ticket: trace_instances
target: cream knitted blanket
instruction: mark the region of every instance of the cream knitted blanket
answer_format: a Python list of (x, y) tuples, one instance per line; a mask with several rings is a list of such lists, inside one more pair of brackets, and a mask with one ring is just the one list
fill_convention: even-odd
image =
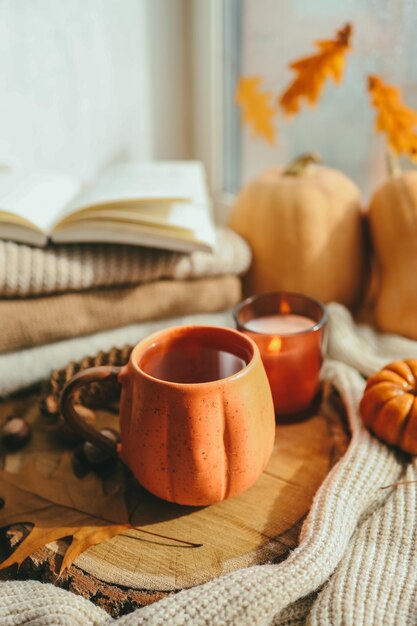
[(127, 285), (153, 281), (165, 278), (187, 279), (226, 274), (242, 274), (249, 266), (251, 255), (248, 245), (235, 233), (228, 228), (218, 227), (218, 245), (213, 253), (195, 251), (191, 255), (156, 250), (144, 247), (90, 244), (49, 246), (45, 248), (35, 248), (9, 241), (0, 241), (0, 297), (23, 297), (61, 292), (86, 290), (97, 287)]
[(361, 373), (369, 373), (394, 358), (417, 356), (417, 343), (394, 337), (381, 337), (372, 331), (356, 328), (344, 307), (330, 304), (330, 333), (329, 356), (323, 369), (323, 376), (338, 388), (346, 407), (352, 433), (351, 443), (345, 455), (330, 473), (318, 491), (303, 527), (299, 545), (285, 562), (252, 567), (234, 572), (203, 585), (182, 592), (114, 621), (103, 610), (68, 592), (35, 582), (9, 582), (0, 584), (0, 625), (7, 626), (29, 625), (100, 626), (115, 624), (119, 626), (194, 625), (198, 626), (309, 625), (319, 626), (355, 625), (409, 625), (417, 623), (417, 489), (415, 484), (381, 490), (399, 479), (417, 479), (417, 463), (396, 453), (372, 437), (362, 426), (358, 413), (358, 405), (365, 383)]

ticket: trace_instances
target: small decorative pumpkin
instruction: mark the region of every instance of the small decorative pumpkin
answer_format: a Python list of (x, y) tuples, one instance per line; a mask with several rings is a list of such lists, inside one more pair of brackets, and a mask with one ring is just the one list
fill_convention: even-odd
[(317, 156), (305, 154), (285, 169), (275, 168), (264, 173), (244, 187), (238, 197), (230, 218), (230, 226), (247, 240), (252, 249), (253, 257), (252, 265), (244, 281), (246, 295), (278, 290), (301, 292), (326, 302), (334, 300), (353, 308), (359, 303), (367, 274), (363, 214), (361, 209), (359, 189), (340, 171), (311, 163), (319, 161)]
[(369, 224), (377, 265), (377, 292), (375, 297), (374, 314), (374, 322), (382, 331), (399, 334), (417, 340), (417, 171), (405, 171), (387, 181), (374, 193), (369, 208)]
[(386, 443), (399, 447), (404, 451), (413, 454), (417, 454), (417, 358), (393, 362), (386, 366), (379, 372), (369, 378), (360, 405), (361, 416), (365, 426)]

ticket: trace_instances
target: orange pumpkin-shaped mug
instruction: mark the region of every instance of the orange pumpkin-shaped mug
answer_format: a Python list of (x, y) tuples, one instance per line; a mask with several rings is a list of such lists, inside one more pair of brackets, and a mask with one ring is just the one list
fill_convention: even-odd
[[(265, 467), (273, 448), (275, 429), (275, 417), (271, 393), (258, 348), (250, 338), (232, 329), (208, 326), (185, 326), (165, 329), (144, 339), (133, 349), (128, 364), (120, 368), (111, 366), (93, 367), (74, 376), (62, 391), (61, 412), (70, 425), (86, 439), (97, 445), (117, 452), (143, 486), (158, 497), (184, 505), (208, 505), (236, 495), (251, 486)], [(121, 444), (117, 445), (84, 421), (74, 406), (74, 392), (84, 384), (116, 377), (122, 386), (120, 409), (120, 428)]]

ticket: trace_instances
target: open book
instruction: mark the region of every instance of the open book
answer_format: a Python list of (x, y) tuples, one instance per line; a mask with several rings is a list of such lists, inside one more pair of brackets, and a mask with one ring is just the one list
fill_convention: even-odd
[(191, 161), (129, 163), (114, 166), (104, 171), (92, 184), (85, 188), (76, 180), (64, 175), (51, 172), (0, 171), (0, 238), (13, 240), (36, 246), (45, 246), (49, 240), (56, 242), (102, 242), (138, 245), (182, 251), (191, 251), (196, 249), (211, 250), (215, 244), (215, 231), (212, 220), (203, 167), (200, 163)]

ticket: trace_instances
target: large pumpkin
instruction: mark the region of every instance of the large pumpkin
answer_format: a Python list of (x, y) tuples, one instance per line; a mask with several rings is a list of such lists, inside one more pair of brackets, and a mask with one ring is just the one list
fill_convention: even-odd
[(318, 165), (311, 165), (312, 157), (306, 154), (286, 169), (276, 167), (267, 171), (244, 187), (237, 199), (230, 218), (230, 226), (249, 242), (253, 253), (253, 262), (244, 282), (244, 288), (247, 295), (278, 290), (301, 292), (326, 302), (334, 300), (354, 308), (360, 300), (366, 276), (366, 262), (363, 215), (361, 208), (359, 190), (346, 176), (337, 170)]
[(369, 378), (360, 405), (360, 410), (364, 424), (381, 439), (389, 444), (394, 445), (411, 454), (417, 454), (417, 360), (411, 359), (403, 361), (397, 361), (386, 366), (379, 372)]
[(407, 171), (384, 183), (373, 195), (369, 209), (369, 224), (377, 265), (378, 276), (374, 315), (376, 325), (383, 331), (394, 333), (417, 339), (417, 171)]

